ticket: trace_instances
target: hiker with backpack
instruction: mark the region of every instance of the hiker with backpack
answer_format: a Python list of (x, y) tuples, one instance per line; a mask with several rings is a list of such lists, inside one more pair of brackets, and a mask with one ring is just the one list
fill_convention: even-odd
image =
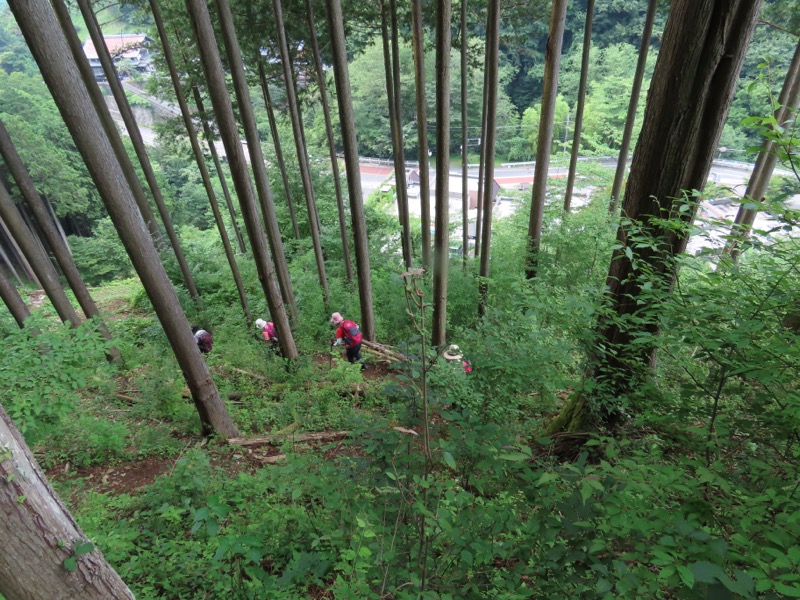
[[(362, 357), (360, 352), (362, 344), (363, 337), (357, 324), (350, 320), (345, 320), (339, 312), (334, 312), (331, 316), (330, 322), (336, 327), (336, 340), (330, 344), (336, 347), (344, 341), (347, 359), (349, 362), (354, 364), (361, 361)], [(362, 369), (365, 367), (362, 362)]]
[(278, 340), (274, 323), (272, 322), (268, 322), (262, 319), (256, 319), (255, 324), (261, 333), (264, 339), (274, 348), (278, 346)]
[(207, 354), (211, 351), (213, 343), (212, 333), (193, 325), (191, 329), (195, 340), (201, 353)]

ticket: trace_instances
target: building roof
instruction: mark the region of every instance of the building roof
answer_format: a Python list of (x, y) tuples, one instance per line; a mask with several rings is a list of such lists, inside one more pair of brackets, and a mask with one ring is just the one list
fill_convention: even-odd
[[(110, 54), (116, 58), (129, 52), (138, 50), (148, 45), (150, 38), (144, 34), (124, 34), (116, 34), (104, 35), (105, 42)], [(97, 51), (91, 39), (87, 39), (83, 47), (85, 53), (88, 59), (97, 59), (98, 55)]]

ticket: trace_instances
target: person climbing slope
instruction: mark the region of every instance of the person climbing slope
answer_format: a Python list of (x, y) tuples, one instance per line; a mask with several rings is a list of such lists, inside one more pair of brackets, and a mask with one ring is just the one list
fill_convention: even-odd
[[(361, 350), (363, 337), (357, 324), (353, 321), (344, 319), (342, 315), (338, 312), (334, 312), (331, 316), (330, 322), (336, 327), (335, 333), (336, 339), (331, 345), (336, 346), (344, 342), (347, 359), (350, 363), (360, 362), (362, 358), (360, 351)], [(362, 362), (362, 369), (366, 367)]]
[(191, 331), (201, 353), (207, 354), (212, 350), (213, 340), (211, 333), (197, 326), (192, 326)]
[(263, 336), (264, 339), (274, 347), (278, 346), (278, 340), (275, 327), (273, 322), (268, 322), (262, 319), (256, 319), (255, 324)]

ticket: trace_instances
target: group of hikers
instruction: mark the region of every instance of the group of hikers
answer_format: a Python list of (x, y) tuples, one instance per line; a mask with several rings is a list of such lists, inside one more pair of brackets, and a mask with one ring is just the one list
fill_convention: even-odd
[[(335, 338), (330, 342), (331, 348), (344, 344), (346, 359), (353, 364), (360, 363), (363, 370), (365, 366), (361, 353), (363, 341), (363, 336), (357, 323), (351, 320), (346, 319), (338, 312), (333, 312), (329, 321), (335, 328)], [(263, 338), (274, 350), (279, 351), (279, 342), (275, 326), (273, 322), (259, 318), (255, 320), (255, 325)], [(201, 353), (207, 354), (212, 350), (213, 338), (210, 332), (197, 326), (192, 326), (192, 333)], [(470, 362), (465, 359), (458, 345), (450, 345), (441, 355), (449, 362), (461, 361), (464, 372), (469, 373), (473, 370)]]

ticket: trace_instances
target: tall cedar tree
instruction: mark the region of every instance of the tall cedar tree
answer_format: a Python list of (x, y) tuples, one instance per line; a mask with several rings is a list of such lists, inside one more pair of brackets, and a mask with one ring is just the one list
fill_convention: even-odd
[(203, 153), (198, 140), (194, 122), (183, 92), (183, 87), (178, 73), (162, 18), (158, 0), (149, 0), (153, 17), (161, 42), (164, 59), (167, 65), (173, 87), (193, 153), (214, 217), (224, 250), (237, 290), (242, 308), (248, 324), (253, 320), (244, 286), (231, 243), (219, 207)]
[(572, 145), (563, 209), (567, 214), (571, 207), (571, 200), (575, 181), (577, 164), (580, 148), (584, 110), (585, 106), (591, 44), (592, 26), (595, 0), (588, 0), (582, 50), (582, 59), (578, 93)]
[(405, 186), (405, 168), (402, 127), (398, 113), (399, 103), (396, 97), (399, 92), (399, 83), (394, 72), (392, 52), (390, 48), (390, 36), (388, 23), (391, 10), (385, 1), (381, 0), (381, 25), (386, 91), (388, 107), (395, 178), (395, 194), (397, 202), (399, 222), (401, 227), (401, 243), (404, 262), (406, 268), (410, 268), (412, 263), (412, 256), (410, 244), (409, 214), (407, 190)]
[(273, 6), (275, 17), (275, 22), (288, 106), (293, 130), (296, 152), (306, 203), (311, 240), (316, 262), (319, 281), (322, 289), (324, 301), (326, 305), (330, 303), (330, 295), (320, 234), (320, 227), (309, 162), (306, 146), (304, 129), (295, 87), (293, 68), (284, 26), (283, 14), (280, 0), (273, 0)]
[[(52, 218), (43, 200), (38, 193), (31, 177), (17, 152), (4, 124), (0, 119), (0, 154), (26, 202), (33, 214), (39, 229), (43, 235), (86, 317), (100, 319), (99, 310), (76, 266), (67, 243), (55, 226)], [(107, 353), (108, 360), (115, 361), (120, 357), (119, 350), (111, 347)], [(111, 340), (111, 335), (106, 326), (100, 321), (99, 330), (106, 339)]]
[(336, 196), (339, 226), (346, 278), (348, 283), (353, 283), (353, 273), (344, 201), (339, 170), (339, 162), (336, 153), (334, 135), (326, 86), (326, 78), (320, 53), (312, 4), (310, 0), (306, 0), (306, 13), (315, 71), (320, 97), (328, 147)]
[(292, 315), (297, 315), (297, 307), (279, 226), (263, 153), (240, 48), (234, 26), (232, 11), (228, 0), (218, 0), (216, 4), (219, 21), (240, 116), (241, 124), (245, 134), (256, 191), (261, 207), (263, 220), (265, 225), (275, 271), (284, 304), (289, 305)]
[(415, 94), (417, 114), (418, 156), (420, 187), (422, 259), (422, 266), (427, 272), (431, 267), (431, 234), (430, 195), (429, 150), (427, 126), (427, 113), (426, 80), (424, 58), (424, 35), (422, 9), (422, 0), (412, 0), (412, 6), (413, 55), (415, 76)]
[[(4, 508), (0, 526), (3, 542), (0, 546), (0, 595), (10, 600), (44, 598), (59, 600), (78, 598), (89, 600), (130, 599), (134, 596), (100, 551), (90, 543), (64, 504), (50, 486), (21, 434), (12, 423), (4, 408), (0, 405), (0, 476), (4, 484), (0, 486), (0, 503)], [(84, 553), (75, 558), (75, 568), (73, 572), (64, 567), (65, 561), (74, 555), (78, 545), (85, 546)], [(12, 5), (18, 0), (11, 0), (8, 5)], [(22, 0), (33, 4), (35, 0)]]
[(634, 77), (618, 160), (610, 198), (609, 210), (612, 214), (616, 213), (618, 199), (627, 167), (627, 160), (633, 128), (636, 118), (638, 104), (646, 63), (655, 18), (655, 14), (658, 0), (649, 0), (645, 23), (639, 50), (636, 69)]
[(449, 264), (449, 155), (450, 133), (450, 72), (451, 18), (452, 8), (450, 0), (437, 0), (436, 23), (436, 120), (437, 124), (436, 141), (436, 182), (433, 293), (432, 346), (444, 346), (446, 342), (448, 274)]
[(110, 54), (105, 43), (99, 24), (88, 0), (78, 0), (78, 4), (101, 63), (107, 81), (124, 122), (149, 189), (154, 200), (183, 277), (184, 283), (193, 299), (197, 299), (199, 295), (169, 212), (147, 152), (142, 136)]
[(655, 348), (645, 341), (658, 335), (657, 308), (641, 302), (651, 285), (669, 294), (676, 276), (674, 257), (684, 252), (689, 233), (670, 224), (669, 219), (679, 219), (687, 224), (694, 219), (697, 203), (685, 197), (690, 191), (703, 189), (735, 89), (741, 67), (757, 18), (761, 0), (673, 0), (649, 92), (642, 128), (634, 156), (622, 207), (623, 216), (638, 224), (642, 234), (657, 240), (657, 244), (637, 247), (624, 224), (619, 228), (607, 280), (607, 297), (609, 308), (599, 320), (596, 331), (598, 337), (590, 364), (589, 374), (596, 384), (591, 397), (584, 393), (575, 395), (549, 426), (549, 431), (579, 431), (587, 428), (595, 401), (600, 401), (597, 412), (606, 425), (614, 425), (622, 416), (614, 406), (615, 400), (638, 389), (653, 363)]
[(24, 327), (25, 320), (30, 316), (30, 312), (28, 308), (25, 304), (15, 286), (8, 276), (5, 269), (0, 269), (0, 297), (17, 323), (20, 328)]
[[(191, 332), (191, 328), (140, 214), (126, 175), (109, 138), (110, 133), (103, 125), (81, 75), (79, 67), (70, 47), (78, 39), (74, 29), (60, 29), (48, 0), (13, 0), (9, 5), (78, 149), (85, 163), (169, 341), (191, 393), (205, 431), (214, 430), (226, 437), (235, 437), (238, 432), (230, 419)], [(64, 35), (75, 36), (70, 43)], [(66, 7), (58, 0), (61, 10)]]
[[(733, 261), (737, 261), (742, 243), (747, 237), (754, 224), (757, 213), (755, 209), (747, 207), (762, 201), (778, 159), (778, 153), (773, 140), (765, 139), (764, 144), (758, 155), (745, 192), (745, 202), (739, 207), (725, 251), (730, 255)], [(775, 112), (775, 123), (785, 130), (790, 130), (800, 99), (800, 43), (798, 43), (783, 84), (778, 100), (778, 106)]]
[(485, 159), (484, 174), (486, 182), (482, 190), (483, 196), (479, 201), (483, 206), (482, 243), (479, 270), (480, 274), (478, 316), (484, 316), (487, 307), (488, 297), (488, 286), (487, 281), (490, 271), (491, 233), (492, 224), (494, 164), (496, 137), (497, 98), (498, 94), (499, 74), (500, 5), (498, 0), (490, 2), (487, 19), (486, 54), (487, 71), (485, 81), (487, 86), (486, 93), (486, 127), (485, 138), (481, 141), (485, 148)]
[(270, 311), (271, 319), (275, 324), (283, 356), (290, 360), (296, 359), (298, 355), (280, 290), (278, 286), (266, 236), (261, 226), (261, 219), (247, 164), (227, 88), (226, 79), (207, 6), (204, 0), (185, 0), (197, 41), (200, 57), (220, 132), (225, 148), (258, 275)]
[(555, 107), (557, 98), (561, 53), (565, 27), (567, 0), (554, 0), (553, 3), (545, 57), (544, 86), (537, 144), (537, 150), (531, 201), (531, 207), (528, 234), (528, 252), (526, 270), (526, 277), (531, 278), (536, 276), (541, 243), (543, 219), (554, 124)]
[(68, 299), (57, 274), (51, 262), (39, 240), (28, 227), (4, 185), (0, 182), (0, 216), (30, 264), (45, 292), (62, 321), (76, 327), (81, 323), (81, 319)]
[(366, 223), (360, 179), (359, 162), (356, 132), (352, 106), (352, 97), (350, 87), (342, 9), (340, 0), (328, 0), (326, 14), (331, 42), (333, 66), (348, 187), (355, 249), (357, 274), (361, 312), (361, 329), (365, 339), (375, 341), (375, 325), (372, 294), (372, 286)]

